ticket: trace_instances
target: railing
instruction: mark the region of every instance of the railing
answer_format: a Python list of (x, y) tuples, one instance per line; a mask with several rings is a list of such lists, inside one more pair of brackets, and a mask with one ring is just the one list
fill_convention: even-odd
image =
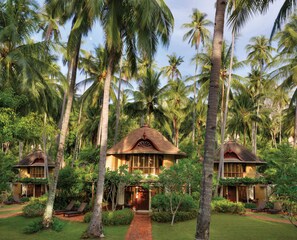
[(130, 167), (130, 172), (132, 172), (136, 170), (138, 170), (142, 171), (143, 174), (158, 174), (160, 173), (160, 169), (159, 168), (149, 167)]
[(242, 178), (243, 176), (243, 172), (224, 172), (224, 177), (233, 177)]

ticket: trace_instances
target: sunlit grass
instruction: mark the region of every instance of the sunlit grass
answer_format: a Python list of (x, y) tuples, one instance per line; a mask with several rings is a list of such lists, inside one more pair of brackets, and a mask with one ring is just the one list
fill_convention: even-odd
[[(296, 228), (293, 225), (281, 223), (277, 223), (261, 220), (245, 216), (222, 214), (213, 214), (211, 221), (211, 228), (210, 232), (211, 240), (257, 240), (261, 239), (278, 240), (296, 240), (297, 232)], [(168, 224), (153, 223), (153, 239), (156, 240), (168, 240), (166, 239), (175, 240), (190, 240), (194, 239), (196, 224), (196, 220), (186, 221), (187, 222), (176, 223), (173, 227)]]
[[(0, 231), (1, 235), (0, 239), (7, 240), (14, 240), (18, 239), (27, 240), (36, 240), (34, 239), (43, 240), (61, 239), (66, 240), (76, 240), (80, 239), (81, 235), (87, 228), (88, 224), (84, 223), (75, 222), (69, 221), (65, 221), (65, 226), (61, 232), (56, 232), (52, 230), (48, 230), (39, 232), (35, 234), (30, 234), (28, 235), (23, 233), (23, 229), (31, 222), (38, 218), (25, 218), (21, 216), (16, 217), (12, 217), (4, 219), (0, 219)], [(129, 226), (113, 226), (111, 227), (104, 227), (104, 232), (106, 236), (105, 239), (108, 240), (123, 240), (127, 231)]]

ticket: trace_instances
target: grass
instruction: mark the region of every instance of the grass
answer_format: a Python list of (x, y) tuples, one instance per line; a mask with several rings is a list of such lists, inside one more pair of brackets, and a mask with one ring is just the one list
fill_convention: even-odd
[[(277, 223), (265, 221), (244, 216), (224, 214), (214, 214), (211, 219), (210, 240), (220, 240), (224, 239), (233, 240), (256, 240), (260, 239), (279, 240), (295, 240), (297, 235), (297, 230), (293, 225), (281, 223)], [(192, 220), (186, 222), (176, 223), (173, 227), (168, 224), (153, 223), (153, 240), (179, 240), (190, 240), (194, 239), (196, 220)]]
[[(79, 239), (82, 234), (87, 228), (88, 224), (84, 223), (65, 221), (66, 224), (61, 232), (56, 232), (52, 230), (48, 230), (39, 232), (35, 234), (24, 234), (23, 231), (24, 227), (28, 225), (31, 222), (38, 218), (25, 218), (21, 216), (16, 217), (12, 217), (4, 219), (0, 219), (0, 225), (1, 239), (6, 240), (13, 240), (17, 239), (28, 240), (49, 240), (53, 239), (74, 240)], [(105, 239), (108, 240), (120, 240), (124, 239), (129, 226), (113, 226), (111, 227), (104, 227)]]
[(259, 212), (257, 213), (249, 213), (250, 215), (261, 216), (267, 217), (275, 219), (287, 219), (287, 216), (282, 214), (271, 214)]

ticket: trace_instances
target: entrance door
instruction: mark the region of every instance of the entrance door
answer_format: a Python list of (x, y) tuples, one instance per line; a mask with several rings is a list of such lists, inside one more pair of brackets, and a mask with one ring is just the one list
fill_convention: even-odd
[(234, 186), (228, 186), (228, 192), (227, 199), (233, 202), (236, 202), (236, 187)]
[(149, 192), (148, 190), (141, 187), (138, 188), (138, 193), (136, 193), (136, 200), (135, 198), (136, 206), (136, 210), (149, 210)]
[(42, 195), (41, 186), (42, 185), (35, 185), (35, 197), (40, 197)]

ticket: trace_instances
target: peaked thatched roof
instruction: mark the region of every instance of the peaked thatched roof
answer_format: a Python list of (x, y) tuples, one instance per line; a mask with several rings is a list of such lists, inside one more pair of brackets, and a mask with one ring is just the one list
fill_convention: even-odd
[(136, 129), (130, 133), (124, 138), (119, 142), (107, 151), (107, 155), (131, 154), (163, 154), (174, 155), (179, 158), (185, 157), (187, 155), (183, 152), (182, 152), (164, 137), (160, 132), (145, 125), (143, 127)]
[[(31, 153), (22, 159), (15, 167), (26, 167), (35, 166), (33, 167), (41, 166), (43, 167), (44, 165), (45, 153), (43, 152), (44, 151), (38, 150)], [(54, 167), (55, 165), (48, 156), (48, 166), (50, 167)]]
[[(249, 150), (245, 148), (245, 147), (234, 141), (229, 141), (224, 144), (224, 162), (235, 163), (248, 163), (261, 164), (265, 163), (264, 161), (259, 158)], [(219, 148), (217, 152), (217, 156), (214, 162), (217, 163), (219, 162), (220, 148)]]

